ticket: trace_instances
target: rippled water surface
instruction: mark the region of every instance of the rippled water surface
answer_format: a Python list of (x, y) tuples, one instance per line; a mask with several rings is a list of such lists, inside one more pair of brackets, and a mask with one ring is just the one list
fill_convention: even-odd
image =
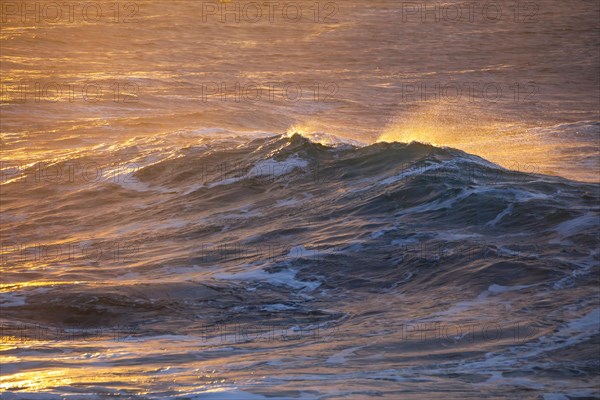
[(104, 1), (82, 3), (38, 1), (1, 2), (0, 38), (2, 174), (1, 185), (1, 397), (8, 399), (180, 398), (185, 399), (560, 399), (599, 398), (600, 339), (599, 268), (599, 2), (591, 1), (409, 3), (396, 1), (292, 2), (275, 3), (141, 0), (121, 3)]

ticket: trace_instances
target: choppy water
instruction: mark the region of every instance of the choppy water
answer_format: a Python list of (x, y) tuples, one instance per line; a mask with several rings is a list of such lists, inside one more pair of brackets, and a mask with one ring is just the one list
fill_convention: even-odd
[[(72, 5), (53, 23), (49, 2), (40, 2), (40, 21), (31, 14), (37, 2), (2, 3), (1, 60), (2, 201), (1, 398), (364, 399), (498, 398), (539, 399), (599, 398), (600, 299), (599, 294), (599, 69), (598, 2), (494, 3), (503, 11), (494, 22), (491, 8), (463, 9), (463, 19), (451, 22), (452, 3), (444, 3), (422, 17), (415, 5), (398, 2), (289, 2), (285, 13), (278, 7), (251, 23), (252, 2), (232, 1), (228, 10), (241, 10), (220, 23), (219, 3), (153, 0), (128, 3), (96, 2), (103, 15), (94, 20), (92, 6)], [(292, 4), (303, 11), (296, 23)]]

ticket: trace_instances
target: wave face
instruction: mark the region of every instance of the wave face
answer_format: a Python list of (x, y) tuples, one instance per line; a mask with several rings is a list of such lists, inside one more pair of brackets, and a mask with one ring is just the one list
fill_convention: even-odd
[(71, 155), (45, 164), (12, 165), (3, 170), (3, 266), (2, 311), (4, 354), (11, 362), (3, 369), (5, 398), (35, 398), (33, 392), (45, 392), (48, 397), (101, 398), (112, 394), (132, 398), (298, 398), (432, 396), (443, 390), (448, 398), (521, 397), (566, 393), (593, 398), (598, 382), (598, 259), (599, 185), (556, 177), (512, 171), (462, 151), (417, 143), (380, 143), (359, 147), (348, 143), (326, 146), (296, 134), (213, 140), (203, 136), (192, 146), (166, 148), (152, 139), (121, 147), (96, 147), (92, 153)]

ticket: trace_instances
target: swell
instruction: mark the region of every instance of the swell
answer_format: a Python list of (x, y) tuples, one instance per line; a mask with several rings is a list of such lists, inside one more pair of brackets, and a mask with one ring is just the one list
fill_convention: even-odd
[[(41, 320), (51, 323), (97, 322), (108, 325), (126, 321), (135, 315), (138, 323), (152, 325), (153, 321), (163, 319), (163, 327), (192, 327), (205, 315), (263, 315), (274, 312), (281, 318), (313, 317), (314, 321), (339, 319), (326, 312), (333, 298), (355, 297), (359, 293), (398, 291), (416, 298), (424, 292), (460, 296), (455, 293), (482, 292), (495, 285), (525, 287), (551, 292), (575, 285), (581, 293), (593, 289), (593, 273), (598, 267), (598, 185), (571, 181), (561, 178), (507, 170), (481, 158), (454, 149), (440, 148), (420, 143), (380, 143), (363, 147), (348, 145), (328, 147), (297, 135), (183, 148), (167, 158), (155, 160), (135, 170), (127, 182), (105, 182), (60, 192), (62, 206), (36, 219), (35, 205), (21, 205), (18, 212), (30, 212), (34, 219), (11, 225), (25, 232), (68, 216), (85, 237), (107, 232), (126, 232), (128, 240), (140, 244), (130, 257), (97, 261), (78, 255), (70, 266), (48, 264), (45, 269), (55, 279), (81, 282), (73, 285), (7, 291), (12, 295), (24, 295), (26, 301), (7, 304), (4, 318), (23, 322)], [(14, 265), (4, 273), (8, 283), (33, 276), (27, 265)], [(27, 187), (13, 187), (16, 196)]]

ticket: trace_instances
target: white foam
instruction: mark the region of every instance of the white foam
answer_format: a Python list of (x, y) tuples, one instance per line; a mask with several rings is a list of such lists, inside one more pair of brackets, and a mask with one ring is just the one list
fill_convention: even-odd
[(295, 206), (300, 204), (300, 202), (298, 199), (292, 198), (294, 199), (281, 200), (277, 200), (275, 206), (276, 207), (280, 207)]
[(304, 194), (302, 198), (299, 198), (295, 197), (290, 199), (282, 200), (277, 200), (275, 206), (276, 207), (280, 207), (297, 206), (303, 203), (307, 200), (311, 200), (313, 196), (310, 194)]
[(262, 281), (277, 286), (284, 286), (291, 287), (295, 289), (306, 289), (310, 291), (314, 290), (320, 286), (321, 282), (305, 282), (296, 279), (297, 271), (290, 269), (283, 270), (275, 273), (270, 273), (261, 269), (257, 269), (249, 271), (231, 274), (225, 273), (219, 273), (214, 275), (215, 278), (223, 280), (257, 281)]
[(357, 147), (364, 147), (368, 145), (368, 143), (354, 139), (346, 138), (329, 133), (319, 132), (297, 132), (295, 127), (293, 127), (288, 130), (287, 136), (290, 137), (294, 134), (298, 134), (308, 139), (312, 142), (321, 144), (325, 146), (332, 147), (346, 147), (350, 146)]
[(470, 233), (464, 233), (466, 234), (461, 233), (441, 232), (435, 234), (437, 237), (446, 241), (462, 241), (466, 239), (477, 238), (481, 237), (481, 235), (480, 234)]
[(285, 305), (283, 304), (273, 304), (271, 305), (267, 305), (262, 307), (261, 310), (271, 312), (287, 311), (294, 310), (295, 310), (299, 307)]
[(514, 207), (514, 203), (510, 203), (505, 210), (504, 210), (497, 215), (493, 220), (488, 222), (486, 226), (492, 227), (496, 226), (497, 223), (501, 221), (504, 216), (509, 215), (512, 213)]
[(0, 292), (0, 307), (4, 308), (11, 307), (17, 307), (25, 305), (27, 302), (27, 296), (34, 294), (38, 294), (47, 292), (51, 290), (51, 287), (39, 287), (35, 288), (31, 288), (26, 291), (20, 292)]
[(156, 191), (163, 193), (167, 193), (171, 190), (158, 186), (151, 186), (142, 182), (134, 176), (136, 172), (143, 168), (163, 162), (174, 157), (170, 156), (164, 157), (157, 157), (159, 156), (148, 157), (142, 162), (136, 161), (132, 161), (108, 168), (104, 166), (101, 170), (102, 173), (100, 182), (117, 184), (125, 189), (140, 192)]
[[(305, 169), (308, 165), (308, 161), (302, 159), (295, 154), (284, 161), (279, 161), (271, 159), (263, 160), (256, 163), (244, 176), (228, 178), (221, 181), (214, 182), (207, 185), (206, 187), (211, 188), (219, 186), (228, 185), (241, 181), (241, 180), (258, 177), (278, 177), (292, 173), (295, 169)], [(202, 187), (200, 185), (196, 190)]]
[(425, 167), (421, 166), (415, 166), (397, 175), (389, 177), (379, 182), (380, 185), (388, 185), (404, 179), (408, 177), (423, 173), (429, 171), (438, 169), (446, 163), (439, 164), (431, 164)]
[(206, 185), (206, 187), (211, 188), (219, 186), (229, 185), (237, 182), (244, 178), (242, 177), (236, 177), (232, 178), (228, 178), (221, 181), (216, 182)]
[(398, 246), (402, 246), (406, 245), (415, 244), (419, 243), (419, 240), (415, 237), (411, 237), (409, 238), (392, 240), (391, 245)]
[(565, 395), (557, 393), (549, 393), (543, 395), (543, 400), (570, 400), (568, 399), (570, 398)]
[(491, 294), (495, 294), (513, 291), (516, 291), (524, 289), (532, 286), (534, 285), (525, 285), (507, 286), (492, 284), (492, 286), (491, 284), (486, 292)]
[(278, 161), (271, 159), (269, 159), (257, 162), (247, 175), (250, 177), (270, 176), (276, 177), (291, 173), (294, 169), (305, 169), (308, 165), (308, 161), (302, 159), (296, 155), (292, 156), (284, 161)]
[(469, 368), (478, 369), (497, 368), (502, 367), (511, 368), (518, 362), (527, 359), (533, 359), (541, 354), (548, 353), (583, 342), (600, 332), (600, 309), (594, 309), (591, 312), (564, 325), (549, 336), (541, 336), (534, 342), (529, 342), (521, 346), (514, 347), (510, 349), (510, 355), (490, 353), (486, 354), (486, 360), (473, 362), (468, 364)]
[(2, 308), (9, 307), (17, 307), (22, 306), (26, 304), (26, 295), (22, 293), (6, 292), (0, 294), (0, 305)]
[(375, 239), (385, 235), (388, 232), (395, 231), (399, 228), (395, 227), (390, 227), (392, 228), (385, 228), (375, 232), (371, 233), (370, 237), (373, 239)]
[(556, 226), (555, 230), (559, 235), (561, 239), (573, 236), (587, 228), (592, 227), (596, 227), (600, 225), (600, 216), (593, 213), (588, 213), (584, 215), (564, 222)]
[(365, 346), (360, 346), (358, 347), (354, 347), (346, 349), (343, 350), (329, 357), (326, 361), (326, 363), (333, 364), (341, 364), (346, 362), (348, 357), (354, 354), (355, 351), (360, 349)]
[[(535, 285), (532, 285), (502, 286), (502, 285), (493, 284), (488, 287), (488, 289), (482, 292), (473, 300), (461, 301), (454, 304), (448, 309), (444, 311), (432, 314), (429, 319), (436, 321), (440, 317), (454, 316), (462, 313), (475, 307), (481, 307), (486, 304), (489, 304), (489, 297), (501, 294), (506, 292), (517, 291), (530, 287)], [(495, 303), (500, 304), (497, 300)], [(509, 304), (505, 304), (506, 307)]]

